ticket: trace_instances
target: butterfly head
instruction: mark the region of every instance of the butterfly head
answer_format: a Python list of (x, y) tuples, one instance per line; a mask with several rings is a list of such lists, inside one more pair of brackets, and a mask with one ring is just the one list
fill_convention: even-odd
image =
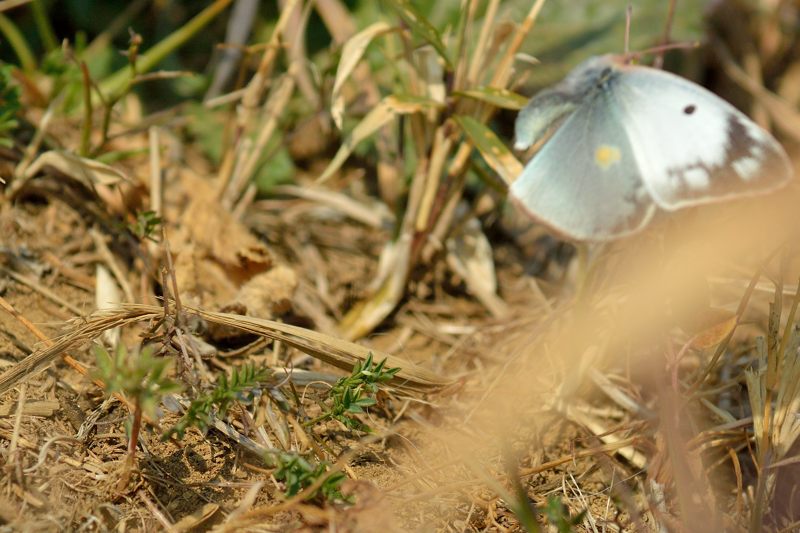
[(583, 98), (589, 93), (599, 89), (606, 89), (613, 80), (621, 74), (620, 68), (624, 66), (624, 61), (620, 56), (608, 55), (603, 55), (590, 58), (576, 66), (564, 80), (562, 83), (567, 92), (570, 92)]
[(515, 124), (515, 150), (525, 150), (532, 146), (552, 132), (552, 128), (574, 111), (578, 105), (590, 99), (594, 93), (607, 91), (610, 85), (621, 73), (617, 56), (605, 55), (590, 58), (578, 65), (558, 84), (537, 94), (519, 114)]

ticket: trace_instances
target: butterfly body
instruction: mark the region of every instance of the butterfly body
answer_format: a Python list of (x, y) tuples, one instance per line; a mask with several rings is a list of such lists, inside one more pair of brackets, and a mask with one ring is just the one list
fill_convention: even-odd
[(647, 67), (626, 65), (618, 56), (600, 56), (589, 59), (574, 69), (562, 82), (537, 94), (519, 114), (515, 125), (516, 149), (525, 149), (538, 143), (542, 146), (510, 188), (510, 196), (528, 213), (565, 236), (578, 240), (600, 241), (619, 238), (642, 230), (658, 208), (668, 211), (737, 197), (770, 192), (786, 184), (793, 174), (787, 155), (775, 139), (731, 105), (700, 86), (675, 75)]

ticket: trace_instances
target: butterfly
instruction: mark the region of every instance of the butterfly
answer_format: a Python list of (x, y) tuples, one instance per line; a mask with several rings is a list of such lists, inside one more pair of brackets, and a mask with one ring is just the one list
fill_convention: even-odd
[(519, 113), (515, 125), (515, 149), (524, 150), (538, 143), (542, 145), (509, 189), (509, 195), (525, 212), (569, 239), (605, 242), (642, 231), (658, 209), (673, 211), (692, 206), (774, 191), (787, 183), (794, 173), (788, 157), (777, 141), (736, 108), (700, 86), (674, 74), (644, 66), (628, 65), (622, 56), (606, 55), (590, 58), (573, 69), (561, 82), (535, 95)]

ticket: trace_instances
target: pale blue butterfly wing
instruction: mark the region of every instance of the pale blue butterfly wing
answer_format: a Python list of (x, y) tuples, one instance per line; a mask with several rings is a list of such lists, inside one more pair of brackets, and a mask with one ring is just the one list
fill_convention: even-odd
[(676, 75), (646, 67), (621, 67), (621, 73), (614, 87), (623, 111), (621, 118), (629, 137), (645, 184), (657, 204), (663, 209), (672, 210), (699, 204), (722, 201), (741, 196), (765, 193), (778, 189), (790, 180), (793, 172), (786, 154), (774, 138), (731, 105), (705, 89)]
[[(634, 233), (647, 224), (654, 211), (654, 205), (643, 183), (630, 141), (622, 123), (621, 109), (615, 92), (596, 86), (597, 79), (591, 79), (589, 85), (579, 88), (582, 100), (545, 143), (510, 187), (510, 196), (529, 214), (565, 236), (580, 240), (607, 240)], [(544, 126), (538, 121), (532, 120), (528, 123), (517, 122), (518, 147), (527, 143), (519, 143), (520, 136), (530, 143), (543, 136)], [(546, 114), (551, 106), (555, 108), (559, 86), (544, 95), (547, 103), (542, 112)], [(530, 119), (543, 97), (536, 97), (526, 119)], [(563, 100), (573, 101), (575, 93), (569, 93)], [(535, 134), (528, 131), (530, 123), (536, 130)]]

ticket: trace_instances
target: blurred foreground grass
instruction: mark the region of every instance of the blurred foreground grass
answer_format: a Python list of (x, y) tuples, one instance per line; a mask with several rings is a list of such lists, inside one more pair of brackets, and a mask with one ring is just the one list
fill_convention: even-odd
[[(534, 259), (507, 249), (522, 246), (505, 226), (503, 185), (523, 167), (508, 147), (514, 114), (527, 95), (561, 77), (574, 64), (595, 53), (622, 52), (625, 31), (625, 1), (32, 1), (12, 7), (0, 2), (0, 132), (3, 134), (4, 209), (29, 200), (63, 202), (80, 215), (73, 230), (107, 263), (125, 296), (119, 303), (155, 303), (170, 295), (176, 306), (165, 306), (157, 334), (143, 326), (138, 331), (178, 362), (176, 373), (195, 408), (200, 443), (211, 426), (249, 452), (271, 457), (290, 500), (255, 506), (261, 479), (229, 510), (230, 527), (258, 524), (266, 516), (299, 508), (304, 520), (323, 516), (303, 500), (347, 514), (337, 505), (352, 499), (339, 490), (346, 476), (354, 478), (355, 451), (374, 445), (382, 462), (397, 431), (394, 422), (408, 418), (421, 424), (414, 445), (421, 461), (404, 471), (422, 504), (441, 503), (445, 512), (431, 515), (446, 523), (461, 505), (447, 500), (448, 489), (491, 487), (491, 500), (473, 494), (466, 518), (479, 508), (487, 528), (515, 519), (501, 514), (511, 508), (532, 531), (540, 519), (568, 531), (591, 519), (583, 492), (568, 508), (517, 477), (540, 475), (538, 447), (518, 471), (508, 440), (524, 450), (552, 437), (546, 416), (556, 416), (586, 430), (595, 462), (587, 471), (618, 474), (605, 460), (607, 454), (623, 456), (636, 498), (613, 494), (617, 516), (634, 530), (645, 522), (675, 524), (674, 515), (690, 528), (703, 507), (732, 511), (733, 530), (759, 531), (768, 522), (790, 528), (793, 514), (770, 506), (777, 483), (772, 461), (788, 461), (796, 438), (796, 292), (768, 267), (776, 288), (758, 289), (772, 300), (770, 312), (753, 311), (747, 321), (765, 330), (766, 343), (749, 331), (732, 344), (733, 332), (746, 322), (741, 309), (713, 328), (709, 346), (695, 347), (693, 336), (675, 332), (665, 300), (672, 305), (705, 278), (701, 266), (732, 262), (747, 273), (761, 267), (761, 248), (791, 235), (791, 225), (775, 213), (755, 211), (735, 235), (708, 232), (708, 240), (672, 229), (672, 242), (682, 261), (666, 262), (659, 245), (633, 241), (599, 257), (586, 292), (576, 291), (571, 257), (553, 237), (524, 221), (533, 234)], [(728, 91), (765, 125), (774, 124), (789, 145), (800, 91), (793, 90), (798, 12), (755, 2), (679, 2), (670, 26), (669, 41), (701, 41), (701, 50), (674, 52), (667, 57), (682, 73), (719, 84), (723, 50), (729, 50), (728, 67), (740, 65), (768, 98), (743, 83), (728, 84)], [(633, 5), (631, 46), (634, 50), (661, 44), (665, 38), (670, 2), (654, 0)], [(342, 339), (359, 339), (392, 328), (402, 331), (391, 351), (402, 351), (418, 330), (434, 330), (420, 350), (437, 372)], [(158, 317), (158, 307), (76, 324), (71, 334), (87, 341), (86, 336)], [(449, 397), (420, 400), (421, 392), (448, 386), (469, 391), (457, 416), (437, 410)], [(618, 405), (605, 414), (570, 396), (591, 381)], [(292, 380), (306, 371), (332, 391), (327, 399), (309, 401)], [(723, 283), (728, 303), (751, 298), (757, 284)], [(310, 357), (353, 371), (345, 378), (313, 374)], [(728, 480), (714, 493), (705, 475), (725, 463)], [(231, 358), (254, 352), (269, 368), (230, 365)], [(537, 305), (513, 307), (517, 293), (535, 292)], [(392, 318), (410, 301), (415, 325)], [(236, 328), (275, 342), (234, 340)], [(477, 358), (468, 351), (485, 330), (497, 335), (479, 346)], [(72, 274), (82, 288), (102, 275)], [(638, 376), (629, 351), (648, 362)], [(186, 315), (201, 316), (212, 325), (201, 329)], [(360, 440), (379, 421), (383, 433)], [(716, 25), (705, 25), (704, 14), (714, 8)], [(451, 416), (442, 428), (426, 419)], [(605, 371), (602, 350), (614, 353)], [(708, 416), (710, 429), (691, 425)], [(615, 273), (602, 270), (625, 258)], [(698, 418), (683, 418), (686, 403)], [(121, 371), (109, 365), (104, 380)]]

